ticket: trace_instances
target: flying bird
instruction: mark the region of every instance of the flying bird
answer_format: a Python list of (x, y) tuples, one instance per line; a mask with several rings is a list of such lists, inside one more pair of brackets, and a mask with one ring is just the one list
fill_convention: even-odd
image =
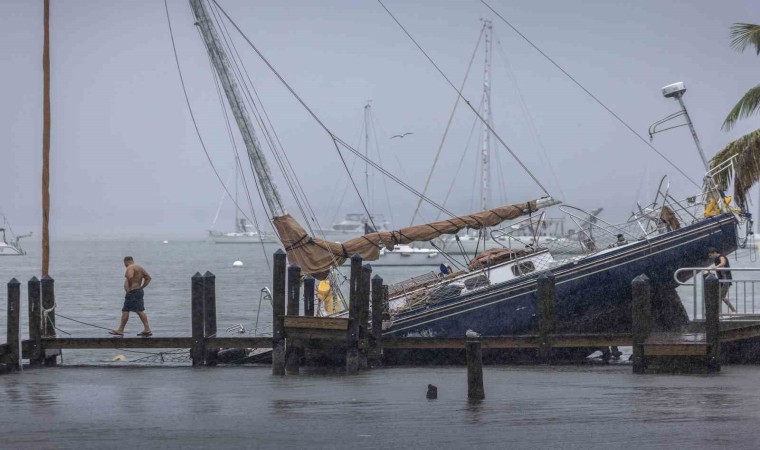
[(405, 132), (405, 133), (392, 136), (390, 139), (397, 138), (403, 138), (407, 135), (410, 135), (414, 133), (410, 132)]

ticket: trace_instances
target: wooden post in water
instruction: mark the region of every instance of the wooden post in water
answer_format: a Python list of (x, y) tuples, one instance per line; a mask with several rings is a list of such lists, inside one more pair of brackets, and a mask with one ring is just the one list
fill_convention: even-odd
[(704, 281), (705, 327), (707, 350), (708, 350), (706, 363), (708, 372), (716, 372), (720, 371), (721, 365), (720, 329), (719, 314), (720, 316), (720, 284), (718, 279), (712, 272)]
[(539, 358), (543, 364), (551, 364), (552, 345), (551, 336), (555, 331), (555, 277), (550, 271), (539, 276), (537, 282), (537, 290), (538, 302), (537, 306), (539, 318)]
[[(54, 289), (54, 279), (48, 275), (44, 275), (40, 281), (41, 291), (42, 312), (43, 324), (43, 337), (56, 337), (55, 322), (55, 305), (56, 303)], [(52, 350), (42, 349), (44, 353), (44, 366), (55, 366), (57, 363), (57, 357), (61, 351), (57, 349)]]
[(359, 356), (358, 341), (359, 337), (360, 303), (359, 297), (362, 274), (362, 257), (358, 254), (354, 254), (351, 259), (350, 287), (349, 298), (349, 321), (347, 333), (346, 374), (355, 374), (359, 368)]
[(369, 367), (368, 361), (369, 343), (369, 332), (370, 320), (369, 313), (371, 290), (371, 280), (372, 268), (370, 264), (365, 264), (362, 266), (361, 279), (359, 290), (359, 343), (359, 367), (363, 370)]
[(205, 344), (205, 338), (216, 337), (217, 333), (216, 301), (215, 288), (215, 275), (208, 270), (203, 276), (203, 300), (204, 322), (204, 363), (208, 366), (217, 366), (217, 360), (218, 348), (208, 348)]
[(315, 307), (315, 280), (312, 276), (307, 276), (303, 278), (304, 290), (304, 315), (312, 317), (315, 316), (314, 305)]
[(483, 380), (482, 359), (481, 342), (476, 340), (468, 340), (465, 344), (466, 352), (467, 370), (468, 400), (481, 400), (485, 398)]
[(379, 275), (375, 275), (371, 281), (371, 299), (372, 303), (371, 324), (371, 332), (369, 354), (370, 365), (376, 367), (382, 365), (382, 347), (381, 343), (382, 335), (383, 294), (384, 293), (383, 284), (383, 280)]
[(272, 371), (273, 375), (285, 375), (285, 340), (284, 319), (286, 303), (286, 254), (282, 249), (278, 249), (274, 254), (273, 259), (273, 278), (272, 307), (273, 315), (272, 330), (273, 334), (272, 349)]
[[(297, 265), (289, 265), (287, 272), (287, 316), (299, 316), (300, 284), (301, 268)], [(300, 349), (295, 339), (286, 336), (286, 359), (285, 361), (287, 374), (298, 374), (300, 369)]]
[(198, 271), (191, 279), (191, 320), (192, 340), (191, 357), (193, 366), (201, 366), (204, 361), (205, 346), (204, 345), (204, 310), (203, 306), (204, 298), (204, 278)]
[(22, 369), (21, 360), (20, 323), (20, 283), (14, 278), (8, 282), (7, 287), (7, 345), (9, 352), (6, 359), (6, 367), (12, 371), (18, 371)]
[(632, 308), (632, 330), (633, 352), (633, 374), (642, 374), (646, 373), (647, 365), (644, 353), (644, 345), (652, 329), (652, 322), (650, 280), (646, 275), (642, 274), (632, 280), (632, 293), (633, 297)]
[(37, 366), (42, 365), (43, 361), (42, 354), (42, 345), (41, 340), (42, 328), (41, 295), (40, 282), (34, 275), (28, 282), (28, 300), (29, 322), (30, 356), (29, 355), (30, 366)]

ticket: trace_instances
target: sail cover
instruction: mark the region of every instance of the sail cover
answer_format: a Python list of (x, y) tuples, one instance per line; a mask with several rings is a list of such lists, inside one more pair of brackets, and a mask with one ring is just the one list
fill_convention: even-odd
[(394, 231), (373, 232), (344, 242), (331, 242), (309, 236), (296, 220), (288, 214), (273, 218), (274, 225), (285, 248), (290, 262), (299, 265), (304, 273), (323, 280), (329, 272), (330, 267), (340, 265), (357, 252), (366, 261), (371, 261), (379, 258), (381, 246), (392, 250), (394, 245), (431, 240), (445, 234), (454, 234), (465, 228), (476, 229), (495, 226), (506, 220), (510, 220), (535, 211), (539, 208), (559, 203), (551, 199), (543, 198), (521, 204), (507, 205), (469, 215), (427, 224), (409, 227)]

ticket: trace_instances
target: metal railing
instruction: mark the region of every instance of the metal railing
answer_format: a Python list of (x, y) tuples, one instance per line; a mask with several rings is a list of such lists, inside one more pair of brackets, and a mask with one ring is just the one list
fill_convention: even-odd
[[(689, 267), (676, 270), (673, 278), (679, 285), (692, 287), (692, 303), (691, 320), (703, 320), (705, 316), (704, 303), (704, 279), (706, 274), (720, 272), (725, 273), (730, 271), (732, 279), (720, 279), (721, 294), (728, 284), (727, 292), (724, 298), (728, 300), (737, 312), (731, 312), (729, 307), (723, 300), (720, 307), (722, 316), (726, 315), (732, 318), (740, 319), (748, 316), (760, 314), (760, 301), (755, 302), (755, 293), (760, 293), (760, 268), (754, 268), (724, 267), (720, 268)], [(684, 279), (687, 273), (691, 275), (689, 281), (680, 281), (679, 278)]]

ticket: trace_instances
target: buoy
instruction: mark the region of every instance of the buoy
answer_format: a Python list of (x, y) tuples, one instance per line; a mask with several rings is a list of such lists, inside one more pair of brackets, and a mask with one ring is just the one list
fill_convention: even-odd
[(163, 244), (167, 244), (170, 242), (168, 240), (164, 240), (163, 243)]
[(237, 259), (234, 263), (233, 261), (233, 267), (243, 267), (244, 265), (242, 261), (238, 260)]
[(127, 358), (123, 355), (121, 354), (116, 356), (111, 360), (115, 362), (121, 361), (125, 361), (126, 359)]

